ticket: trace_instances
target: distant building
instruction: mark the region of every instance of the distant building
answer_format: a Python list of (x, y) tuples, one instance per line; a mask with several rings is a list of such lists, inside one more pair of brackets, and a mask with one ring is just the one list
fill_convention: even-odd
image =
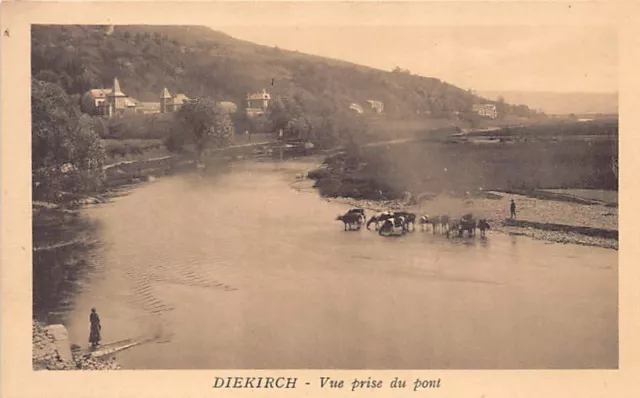
[(81, 106), (83, 111), (87, 113), (100, 115), (108, 117), (136, 112), (137, 105), (138, 101), (128, 96), (122, 92), (118, 79), (114, 78), (113, 88), (109, 89), (92, 89), (85, 93), (81, 100)]
[(140, 102), (124, 93), (121, 89), (118, 79), (114, 78), (113, 87), (108, 89), (94, 89), (90, 90), (82, 97), (81, 102), (82, 110), (87, 113), (100, 115), (110, 117), (117, 115), (130, 114), (136, 113), (141, 114), (152, 114), (173, 112), (179, 110), (189, 99), (186, 95), (181, 93), (174, 96), (170, 94), (167, 88), (164, 88), (161, 94), (159, 102)]
[(247, 116), (252, 117), (261, 115), (265, 112), (268, 107), (271, 97), (264, 88), (262, 91), (263, 92), (250, 94), (247, 97), (247, 109), (246, 107)]
[(107, 100), (107, 96), (112, 92), (112, 89), (92, 89), (83, 95), (81, 102), (81, 107), (83, 112), (93, 114), (99, 112), (100, 108), (102, 108)]
[(359, 104), (355, 103), (351, 103), (349, 106), (349, 109), (359, 114), (363, 114), (364, 110), (363, 109)]
[(161, 106), (160, 102), (139, 102), (137, 107), (136, 109), (137, 113), (144, 114), (157, 114), (161, 112)]
[(374, 100), (367, 100), (367, 102), (370, 106), (372, 110), (373, 110), (377, 113), (382, 113), (384, 108), (384, 103), (380, 101)]
[(493, 104), (474, 104), (472, 108), (473, 112), (478, 114), (482, 116), (488, 117), (492, 119), (496, 119), (498, 115), (496, 106)]
[(160, 98), (160, 113), (166, 113), (178, 111), (189, 99), (185, 94), (180, 93), (172, 96), (166, 87), (162, 91)]

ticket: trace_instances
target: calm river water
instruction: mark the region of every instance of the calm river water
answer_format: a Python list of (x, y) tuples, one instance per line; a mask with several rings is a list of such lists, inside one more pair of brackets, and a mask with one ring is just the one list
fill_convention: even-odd
[(113, 202), (85, 210), (88, 217), (100, 220), (102, 245), (92, 256), (93, 267), (66, 317), (72, 343), (87, 347), (89, 308), (96, 307), (102, 319), (104, 344), (130, 338), (155, 340), (117, 353), (118, 362), (126, 369), (298, 368), (375, 369), (476, 368), (616, 368), (618, 359), (617, 251), (548, 243), (490, 232), (487, 239), (454, 239), (418, 232), (399, 238), (384, 238), (370, 231), (346, 232), (335, 217), (348, 206), (323, 200), (317, 194), (293, 190), (290, 183), (305, 165), (295, 161), (282, 163), (238, 162), (227, 172), (213, 178), (195, 174), (163, 178), (140, 187)]

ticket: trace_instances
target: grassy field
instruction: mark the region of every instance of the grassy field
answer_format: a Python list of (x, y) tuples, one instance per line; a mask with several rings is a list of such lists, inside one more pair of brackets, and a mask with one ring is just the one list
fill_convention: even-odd
[(162, 139), (103, 139), (102, 141), (107, 157), (107, 164), (112, 164), (121, 161), (136, 160), (143, 156), (160, 156), (167, 153)]

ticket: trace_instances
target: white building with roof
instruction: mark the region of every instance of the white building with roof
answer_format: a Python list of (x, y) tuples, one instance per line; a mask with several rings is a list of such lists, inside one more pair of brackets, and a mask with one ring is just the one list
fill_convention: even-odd
[(247, 97), (247, 109), (246, 107), (247, 116), (252, 117), (261, 115), (265, 112), (268, 107), (271, 97), (269, 93), (267, 93), (266, 89), (263, 89), (262, 92), (250, 94)]
[(367, 100), (367, 102), (373, 111), (377, 113), (382, 113), (384, 109), (384, 104), (382, 101), (374, 100)]
[(497, 109), (495, 105), (496, 104), (474, 104), (472, 107), (472, 111), (482, 116), (488, 117), (492, 119), (496, 119), (498, 115), (497, 113)]
[(349, 109), (359, 114), (363, 114), (364, 112), (363, 107), (356, 103), (352, 103), (349, 105)]

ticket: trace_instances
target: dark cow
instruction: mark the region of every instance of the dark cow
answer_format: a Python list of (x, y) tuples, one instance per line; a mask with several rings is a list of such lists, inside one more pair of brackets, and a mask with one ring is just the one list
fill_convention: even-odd
[(464, 215), (461, 219), (457, 219), (450, 221), (449, 228), (447, 232), (447, 237), (450, 238), (450, 232), (456, 232), (459, 237), (463, 237), (465, 230), (470, 238), (475, 235), (476, 224), (476, 220), (475, 220), (468, 215)]
[(465, 231), (467, 232), (469, 237), (471, 237), (475, 236), (475, 230), (477, 225), (476, 220), (472, 219), (462, 219), (459, 225), (459, 236), (463, 236), (463, 235)]
[[(415, 224), (417, 217), (415, 213), (406, 212), (402, 211), (392, 213), (394, 217), (400, 217), (404, 218), (405, 223), (404, 227), (407, 232), (412, 232), (415, 231)], [(409, 225), (413, 226), (412, 227), (411, 231), (409, 229)]]
[(486, 219), (480, 219), (477, 226), (480, 231), (482, 239), (486, 237), (486, 230), (490, 229), (490, 226)]
[(336, 220), (343, 222), (345, 230), (352, 230), (352, 226), (356, 230), (360, 229), (362, 225), (362, 215), (358, 213), (348, 213), (337, 217)]
[(346, 213), (349, 214), (360, 214), (362, 219), (362, 220), (363, 225), (366, 221), (366, 218), (364, 209), (360, 208), (352, 208)]
[(446, 235), (447, 239), (451, 237), (451, 232), (458, 231), (460, 230), (460, 225), (461, 221), (456, 219), (449, 219), (447, 223)]
[(440, 226), (440, 232), (443, 233), (447, 234), (447, 238), (449, 236), (449, 232), (451, 228), (451, 223), (452, 221), (449, 216), (445, 215), (435, 216), (433, 223), (434, 221), (434, 229), (433, 233), (435, 234), (436, 230), (436, 226)]

